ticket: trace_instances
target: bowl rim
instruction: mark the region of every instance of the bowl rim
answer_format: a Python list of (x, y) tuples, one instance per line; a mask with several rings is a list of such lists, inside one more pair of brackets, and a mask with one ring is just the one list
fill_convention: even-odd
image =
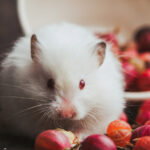
[(25, 0), (17, 0), (17, 11), (20, 25), (21, 25), (22, 30), (24, 34), (24, 35), (28, 35), (31, 34), (32, 31), (31, 30), (30, 24), (29, 24), (26, 13), (25, 14), (26, 10)]
[[(19, 19), (20, 24), (23, 31), (24, 35), (28, 35), (32, 33), (30, 25), (28, 21), (27, 16), (25, 12), (26, 9), (25, 0), (17, 0), (17, 11)], [(124, 92), (124, 97), (128, 102), (128, 100), (133, 101), (138, 101), (150, 99), (150, 91), (146, 92), (145, 91), (143, 92)]]

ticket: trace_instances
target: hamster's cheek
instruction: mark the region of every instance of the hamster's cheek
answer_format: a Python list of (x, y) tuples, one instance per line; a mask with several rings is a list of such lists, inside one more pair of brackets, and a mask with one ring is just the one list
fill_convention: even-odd
[(77, 115), (76, 116), (74, 119), (75, 120), (80, 120), (84, 118), (84, 116), (85, 118), (88, 113), (88, 110), (85, 104), (81, 102), (83, 101), (79, 100), (73, 103), (75, 104), (73, 104), (75, 107)]

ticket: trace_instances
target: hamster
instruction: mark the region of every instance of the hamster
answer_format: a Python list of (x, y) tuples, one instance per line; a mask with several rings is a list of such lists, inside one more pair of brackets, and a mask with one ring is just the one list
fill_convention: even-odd
[(15, 44), (12, 50), (3, 61), (1, 65), (2, 69), (0, 75), (0, 126), (4, 132), (8, 132), (14, 134), (24, 135), (33, 138), (39, 133), (47, 129), (51, 129), (62, 128), (73, 132), (82, 138), (95, 133), (105, 133), (107, 127), (110, 122), (118, 118), (124, 108), (123, 87), (123, 78), (119, 61), (115, 57), (111, 51), (110, 45), (104, 41), (96, 37), (93, 32), (86, 28), (81, 26), (67, 23), (61, 23), (48, 26), (41, 29), (32, 35), (19, 39)]

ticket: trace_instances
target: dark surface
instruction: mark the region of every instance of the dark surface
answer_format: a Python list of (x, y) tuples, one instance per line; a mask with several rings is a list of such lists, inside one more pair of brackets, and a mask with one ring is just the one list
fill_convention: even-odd
[(33, 150), (33, 143), (34, 145), (33, 141), (29, 140), (28, 138), (22, 137), (17, 137), (8, 135), (4, 135), (2, 136), (1, 134), (0, 139), (0, 150)]
[[(0, 61), (3, 57), (3, 53), (4, 54), (9, 51), (10, 51), (13, 44), (20, 36), (23, 36), (23, 33), (19, 24), (17, 13), (16, 4), (16, 0), (0, 0)], [(16, 137), (8, 135), (0, 135), (0, 150), (32, 150), (33, 142), (28, 139), (24, 137)]]

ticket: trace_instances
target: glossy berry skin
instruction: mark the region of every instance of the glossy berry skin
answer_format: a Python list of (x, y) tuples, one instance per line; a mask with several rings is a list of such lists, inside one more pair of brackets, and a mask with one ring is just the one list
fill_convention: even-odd
[(70, 141), (69, 140), (65, 134), (63, 132), (55, 130), (47, 130), (38, 135), (37, 139), (36, 137), (35, 146), (35, 150), (64, 150), (71, 147)]
[(139, 138), (145, 136), (150, 136), (150, 125), (145, 125), (141, 126), (135, 129), (132, 134), (131, 141), (134, 139)]
[(134, 147), (133, 150), (150, 150), (150, 136), (147, 136), (139, 138)]
[(117, 149), (113, 141), (108, 137), (104, 135), (96, 134), (95, 134), (88, 136), (81, 144), (81, 150), (117, 150)]
[(126, 61), (124, 61), (122, 62), (122, 66), (125, 82), (125, 89), (129, 89), (130, 86), (134, 84), (138, 76), (138, 73), (134, 65), (133, 65)]
[(150, 111), (150, 99), (148, 99), (144, 101), (140, 108), (139, 112), (144, 111)]
[(113, 140), (116, 145), (120, 147), (124, 147), (129, 143), (131, 135), (131, 127), (127, 122), (120, 120), (116, 120), (112, 122), (111, 122), (108, 127), (107, 129), (107, 133), (109, 137)]
[(145, 124), (146, 121), (150, 120), (150, 100), (148, 99), (144, 101), (140, 108), (136, 118), (136, 122), (141, 125)]
[(150, 91), (150, 69), (145, 70), (140, 76), (139, 75), (137, 82), (138, 84), (138, 88), (142, 91)]
[(150, 120), (150, 111), (143, 111), (139, 112), (136, 118), (136, 123), (140, 124), (141, 125), (145, 124), (146, 121)]

